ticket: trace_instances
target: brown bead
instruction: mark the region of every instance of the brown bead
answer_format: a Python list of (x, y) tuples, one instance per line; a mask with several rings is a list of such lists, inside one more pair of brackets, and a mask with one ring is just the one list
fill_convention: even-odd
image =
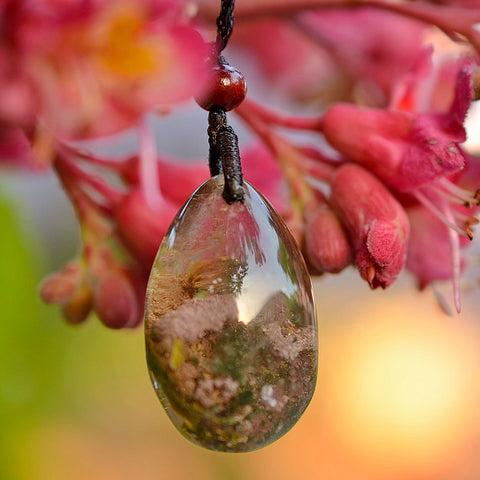
[(206, 110), (209, 110), (215, 106), (223, 108), (226, 112), (238, 107), (245, 97), (247, 89), (245, 79), (242, 73), (235, 68), (227, 64), (220, 64), (213, 67), (212, 72), (212, 76), (207, 88), (196, 100), (199, 105)]

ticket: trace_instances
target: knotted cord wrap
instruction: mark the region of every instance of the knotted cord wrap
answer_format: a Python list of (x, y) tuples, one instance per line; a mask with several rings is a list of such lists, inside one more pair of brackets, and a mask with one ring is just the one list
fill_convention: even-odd
[(208, 130), (210, 150), (209, 157), (209, 162), (210, 172), (212, 176), (224, 173), (225, 183), (223, 193), (223, 197), (228, 204), (232, 204), (238, 202), (243, 202), (244, 198), (243, 179), (241, 168), (240, 157), (238, 146), (238, 138), (232, 127), (227, 124), (226, 114), (224, 110), (219, 107), (209, 110), (209, 125)]
[(222, 126), (226, 124), (226, 114), (224, 110), (220, 108), (214, 108), (209, 111), (208, 120), (209, 126), (207, 130), (209, 145), (209, 163), (210, 173), (212, 177), (224, 172), (223, 168), (219, 149), (217, 143), (217, 134)]
[[(225, 182), (224, 184), (223, 197), (228, 204), (244, 201), (243, 179), (238, 144), (238, 138), (233, 129), (227, 122), (225, 109), (219, 106), (213, 106), (209, 111), (208, 121), (209, 159), (210, 175), (214, 176), (223, 173)], [(234, 0), (222, 0), (220, 13), (217, 19), (217, 37), (214, 45), (215, 53), (219, 64), (228, 64), (220, 54), (227, 44), (232, 33), (234, 20)]]

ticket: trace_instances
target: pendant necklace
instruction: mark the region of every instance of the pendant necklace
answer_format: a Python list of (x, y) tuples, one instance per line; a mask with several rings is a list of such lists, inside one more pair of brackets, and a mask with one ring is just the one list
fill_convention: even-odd
[(208, 95), (197, 102), (208, 112), (209, 161), (211, 178), (197, 188), (177, 214), (160, 245), (148, 282), (145, 310), (145, 332), (147, 364), (154, 388), (168, 416), (179, 431), (189, 440), (211, 450), (229, 452), (247, 452), (266, 446), (281, 437), (298, 421), (311, 399), (315, 387), (317, 367), (317, 330), (311, 280), (298, 246), (281, 217), (259, 192), (242, 178), (237, 136), (227, 123), (226, 112), (236, 107), (243, 99), (246, 89), (242, 73), (230, 66), (220, 54), (228, 42), (233, 26), (233, 0), (222, 0), (220, 14), (217, 20), (218, 33), (213, 48), (212, 73), (215, 83)]

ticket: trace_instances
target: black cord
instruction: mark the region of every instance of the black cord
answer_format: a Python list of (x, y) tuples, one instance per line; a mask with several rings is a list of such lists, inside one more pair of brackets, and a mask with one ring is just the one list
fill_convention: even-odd
[(221, 0), (221, 10), (216, 22), (217, 26), (217, 36), (216, 43), (217, 55), (219, 55), (226, 46), (228, 42), (233, 30), (234, 18), (234, 0)]
[[(210, 109), (208, 118), (209, 126), (207, 131), (209, 140), (209, 165), (211, 176), (215, 176), (224, 173), (224, 184), (223, 197), (228, 204), (244, 201), (243, 179), (238, 144), (238, 138), (232, 127), (228, 125), (225, 110), (217, 105)], [(227, 44), (232, 33), (234, 20), (234, 0), (222, 0), (220, 13), (217, 19), (217, 36), (215, 44), (215, 54), (220, 64), (227, 64), (220, 54)]]

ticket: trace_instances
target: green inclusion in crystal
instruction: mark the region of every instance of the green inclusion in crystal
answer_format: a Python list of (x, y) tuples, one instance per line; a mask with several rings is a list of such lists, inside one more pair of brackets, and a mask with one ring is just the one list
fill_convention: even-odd
[(296, 423), (309, 403), (315, 387), (317, 363), (317, 336), (314, 305), (310, 278), (296, 243), (282, 220), (266, 200), (249, 184), (245, 183), (245, 202), (227, 205), (222, 197), (223, 175), (208, 180), (196, 190), (175, 218), (160, 247), (148, 284), (145, 315), (147, 362), (154, 387), (168, 415), (182, 434), (194, 443), (213, 450), (231, 452), (246, 452), (266, 446), (283, 435)]

